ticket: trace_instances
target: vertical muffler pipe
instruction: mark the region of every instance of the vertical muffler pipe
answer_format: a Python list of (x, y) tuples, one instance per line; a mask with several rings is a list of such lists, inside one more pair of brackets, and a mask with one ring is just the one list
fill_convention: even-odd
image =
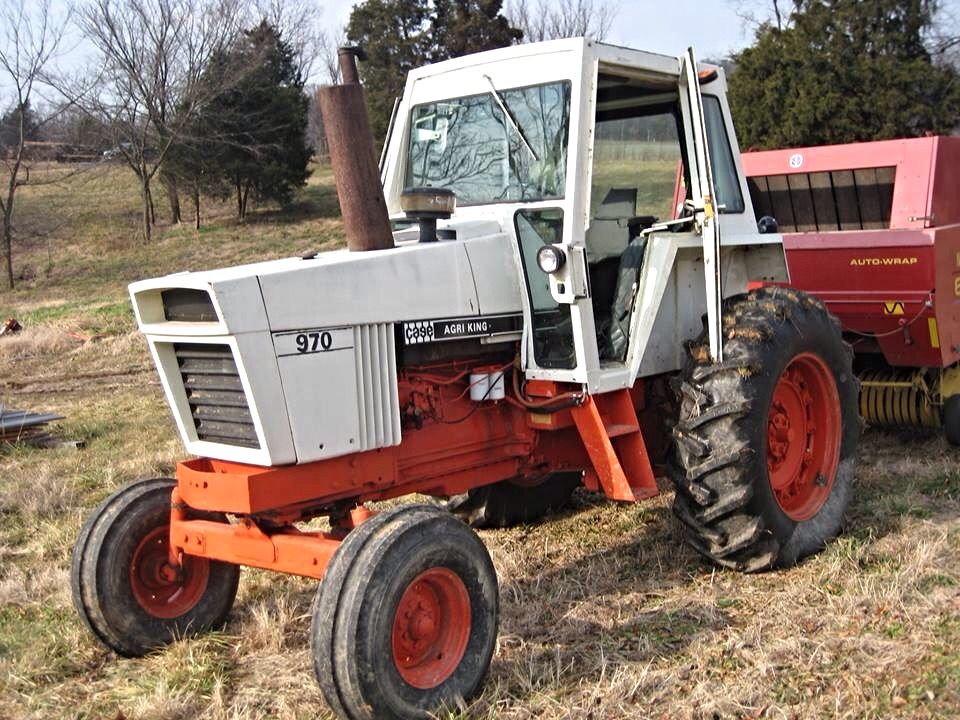
[(356, 64), (361, 49), (354, 47), (339, 48), (341, 84), (321, 87), (317, 93), (348, 245), (351, 252), (394, 248), (392, 233), (376, 160), (363, 91)]

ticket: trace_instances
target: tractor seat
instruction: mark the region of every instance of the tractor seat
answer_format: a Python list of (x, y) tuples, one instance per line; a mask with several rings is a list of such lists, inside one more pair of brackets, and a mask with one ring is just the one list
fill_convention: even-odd
[(629, 344), (629, 331), (630, 317), (636, 292), (646, 246), (646, 238), (636, 238), (631, 241), (621, 255), (611, 310), (610, 322), (605, 328), (601, 328), (601, 336), (598, 340), (600, 360), (624, 362)]
[(610, 188), (595, 214), (591, 219), (585, 240), (590, 263), (598, 262), (604, 259), (620, 256), (627, 245), (630, 237), (629, 220), (635, 215), (638, 190), (634, 188)]

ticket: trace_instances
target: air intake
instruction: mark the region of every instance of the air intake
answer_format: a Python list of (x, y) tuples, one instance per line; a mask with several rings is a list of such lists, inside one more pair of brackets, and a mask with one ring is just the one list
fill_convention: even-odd
[(217, 322), (218, 318), (210, 296), (206, 291), (186, 288), (174, 288), (161, 291), (161, 296), (164, 313), (164, 317), (167, 321), (186, 322)]

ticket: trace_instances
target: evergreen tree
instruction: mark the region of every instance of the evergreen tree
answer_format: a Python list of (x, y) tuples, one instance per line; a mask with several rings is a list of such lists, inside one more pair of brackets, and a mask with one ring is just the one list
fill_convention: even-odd
[(186, 179), (198, 203), (200, 193), (222, 198), (235, 194), (239, 218), (245, 217), (251, 194), (259, 200), (272, 200), (284, 204), (290, 201), (294, 190), (304, 184), (309, 174), (308, 165), (311, 153), (306, 141), (308, 101), (303, 91), (304, 83), (292, 50), (275, 27), (264, 21), (253, 29), (246, 31), (236, 45), (212, 56), (202, 82), (223, 88), (197, 118), (187, 140), (178, 147), (172, 160), (178, 175)]
[(840, 143), (949, 132), (956, 127), (960, 110), (960, 85), (956, 69), (935, 64), (923, 43), (937, 5), (930, 0), (795, 0), (795, 8), (785, 29), (763, 24), (758, 31), (755, 44), (734, 57), (735, 69), (730, 78), (729, 96), (742, 146), (755, 148)]
[(39, 123), (28, 101), (21, 107), (15, 105), (0, 117), (0, 148), (15, 147), (21, 140), (21, 113), (23, 118), (23, 140), (33, 140), (37, 139)]
[(394, 100), (402, 94), (407, 73), (415, 67), (474, 52), (504, 47), (519, 41), (523, 36), (501, 13), (503, 0), (366, 0), (353, 8), (347, 29), (347, 38), (364, 48), (368, 59), (360, 65), (360, 73), (365, 86), (368, 109), (375, 141), (380, 142), (385, 138)]
[(511, 26), (509, 20), (501, 13), (503, 0), (434, 0), (434, 13), (431, 23), (431, 30), (433, 61), (440, 61), (473, 53), (508, 46), (520, 41), (523, 37), (522, 31)]

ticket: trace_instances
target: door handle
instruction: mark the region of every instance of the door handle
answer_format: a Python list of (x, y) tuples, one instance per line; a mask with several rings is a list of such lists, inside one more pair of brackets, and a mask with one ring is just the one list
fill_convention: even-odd
[(551, 294), (558, 303), (573, 304), (577, 299), (589, 297), (589, 279), (585, 248), (566, 244), (559, 245), (566, 258), (561, 268), (556, 272), (549, 275), (550, 288)]

